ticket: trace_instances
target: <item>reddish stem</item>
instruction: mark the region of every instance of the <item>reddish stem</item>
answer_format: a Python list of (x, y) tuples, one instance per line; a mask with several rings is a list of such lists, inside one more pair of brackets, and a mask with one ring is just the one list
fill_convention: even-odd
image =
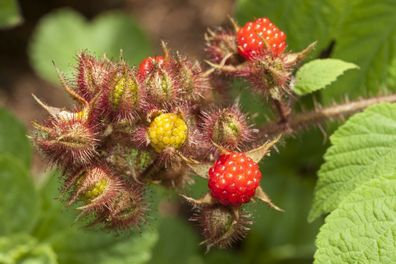
[(389, 103), (396, 102), (396, 94), (390, 94), (392, 95), (387, 95), (370, 98), (346, 103), (342, 104), (319, 109), (309, 112), (303, 112), (293, 115), (289, 115), (286, 122), (272, 122), (268, 123), (258, 130), (261, 132), (259, 134), (265, 137), (271, 137), (275, 136), (279, 134), (290, 134), (295, 132), (303, 128), (320, 123), (329, 119), (332, 119), (345, 117), (362, 110), (369, 106), (380, 103)]

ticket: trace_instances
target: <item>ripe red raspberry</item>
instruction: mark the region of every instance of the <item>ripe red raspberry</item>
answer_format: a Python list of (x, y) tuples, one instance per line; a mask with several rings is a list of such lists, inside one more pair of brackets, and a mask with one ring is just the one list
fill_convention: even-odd
[(238, 50), (241, 55), (248, 60), (250, 60), (259, 55), (265, 55), (270, 51), (274, 56), (278, 56), (286, 49), (286, 34), (278, 29), (268, 18), (260, 18), (255, 21), (246, 23), (243, 27), (238, 30), (237, 35)]
[(259, 169), (259, 165), (244, 153), (231, 153), (221, 155), (215, 163), (209, 170), (209, 180), (208, 184), (212, 197), (222, 204), (225, 205), (238, 205), (249, 202), (254, 195), (257, 187), (259, 186), (262, 175)]
[(155, 65), (161, 66), (164, 62), (164, 58), (161, 56), (157, 56), (153, 57), (148, 57), (142, 61), (139, 65), (139, 72), (140, 78), (145, 79), (147, 76), (153, 69)]

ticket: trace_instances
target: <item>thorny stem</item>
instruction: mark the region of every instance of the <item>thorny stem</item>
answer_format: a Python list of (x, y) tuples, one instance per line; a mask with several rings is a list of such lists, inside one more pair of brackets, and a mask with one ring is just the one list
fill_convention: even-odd
[(205, 61), (211, 68), (205, 72), (205, 75), (208, 76), (217, 70), (221, 71), (223, 73), (232, 74), (236, 74), (244, 68), (244, 66), (245, 65), (241, 64), (237, 66), (231, 65), (225, 65), (226, 61), (232, 54), (229, 54), (218, 64), (213, 63), (209, 61)]
[(281, 124), (287, 123), (291, 112), (291, 108), (286, 104), (279, 100), (274, 98), (272, 98), (273, 103), (279, 115), (280, 120), (277, 122)]
[[(219, 63), (221, 64), (214, 64), (209, 61), (207, 61), (205, 62), (211, 66), (211, 68), (204, 73), (204, 76), (208, 76), (214, 72), (217, 70), (215, 69), (222, 69), (222, 71), (225, 66), (226, 61), (232, 54), (230, 53), (229, 55), (225, 56), (225, 58)], [(233, 70), (233, 66), (228, 66), (229, 67)]]
[(291, 134), (303, 128), (320, 123), (324, 121), (329, 119), (340, 118), (347, 116), (360, 111), (369, 106), (379, 103), (389, 103), (396, 102), (396, 94), (391, 94), (355, 101), (349, 102), (342, 104), (319, 109), (309, 112), (304, 112), (293, 115), (291, 115), (287, 118), (287, 122), (280, 123), (278, 122), (272, 122), (265, 125), (259, 129), (259, 134), (265, 137), (271, 137), (275, 136), (279, 134)]

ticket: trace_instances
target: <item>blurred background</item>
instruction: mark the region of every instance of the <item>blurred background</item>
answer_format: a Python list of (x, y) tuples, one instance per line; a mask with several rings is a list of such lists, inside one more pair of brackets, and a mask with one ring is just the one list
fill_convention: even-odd
[[(32, 120), (41, 120), (46, 114), (31, 98), (32, 92), (51, 106), (66, 107), (72, 102), (60, 88), (53, 63), (71, 80), (78, 51), (87, 50), (98, 56), (105, 54), (110, 58), (118, 58), (121, 48), (129, 64), (138, 64), (145, 56), (160, 54), (160, 40), (168, 41), (170, 48), (199, 59), (204, 59), (204, 35), (206, 28), (228, 24), (228, 15), (234, 15), (241, 25), (252, 18), (267, 16), (288, 35), (288, 49), (298, 51), (317, 39), (318, 47), (309, 59), (331, 57), (343, 59), (358, 64), (361, 70), (343, 77), (328, 90), (303, 98), (304, 108), (310, 108), (314, 99), (325, 104), (348, 96), (352, 98), (376, 93), (384, 87), (396, 87), (396, 30), (390, 30), (396, 23), (396, 3), (392, 0), (371, 1), (367, 0), (300, 0), (234, 0), (42, 0), (38, 1), (20, 0), (0, 0), (0, 239), (0, 263), (39, 263), (84, 264), (151, 263), (156, 264), (247, 263), (311, 263), (315, 251), (314, 240), (321, 224), (320, 220), (310, 224), (306, 220), (310, 209), (317, 171), (323, 161), (322, 156), (328, 146), (327, 136), (317, 129), (312, 129), (288, 139), (275, 153), (261, 164), (263, 175), (262, 187), (286, 213), (278, 213), (260, 204), (249, 204), (248, 209), (254, 217), (254, 224), (246, 239), (226, 250), (213, 249), (205, 255), (205, 248), (198, 244), (202, 241), (196, 225), (186, 221), (191, 216), (190, 209), (176, 194), (160, 188), (152, 188), (147, 195), (152, 203), (148, 224), (139, 232), (131, 234), (109, 234), (101, 231), (84, 229), (75, 222), (76, 216), (72, 210), (63, 206), (58, 199), (58, 185), (55, 172), (49, 171), (26, 137), (30, 130)], [(235, 95), (240, 95), (243, 110), (256, 114), (258, 124), (266, 121), (263, 111), (266, 105), (237, 83), (234, 88)], [(207, 190), (206, 183), (196, 178), (196, 184), (187, 191), (196, 198)], [(325, 126), (328, 135), (338, 124)]]

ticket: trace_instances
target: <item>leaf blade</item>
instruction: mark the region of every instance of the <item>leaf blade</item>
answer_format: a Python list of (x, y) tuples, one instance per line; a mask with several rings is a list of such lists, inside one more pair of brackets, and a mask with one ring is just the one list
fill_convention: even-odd
[(38, 242), (35, 238), (27, 234), (23, 233), (21, 234), (17, 234), (6, 236), (0, 237), (0, 263), (28, 263), (35, 264), (33, 263), (50, 264), (56, 264), (58, 263), (56, 254), (48, 244), (42, 244)]
[(293, 89), (300, 96), (304, 95), (323, 89), (328, 86), (332, 83), (336, 81), (338, 77), (342, 75), (346, 71), (359, 68), (355, 64), (336, 59), (318, 59), (309, 62), (305, 64), (297, 71), (296, 76), (296, 83)]
[[(329, 102), (337, 98), (342, 98), (347, 91), (350, 97), (365, 96), (376, 94), (381, 90), (390, 76), (388, 70), (392, 62), (396, 57), (396, 16), (394, 15), (396, 11), (396, 6), (395, 1), (391, 0), (372, 1), (368, 0), (356, 0), (343, 4), (349, 7), (343, 16), (345, 19), (338, 31), (336, 42), (332, 57), (355, 63), (360, 67), (360, 70), (344, 76), (333, 86), (323, 92), (324, 100)], [(386, 87), (386, 89), (395, 90), (395, 87)]]
[(0, 157), (0, 217), (3, 221), (0, 227), (0, 236), (10, 234), (16, 232), (30, 232), (33, 228), (37, 221), (40, 209), (39, 204), (39, 199), (33, 181), (25, 167), (14, 157), (9, 155), (1, 154)]
[(29, 53), (30, 63), (38, 74), (43, 78), (55, 84), (59, 83), (57, 74), (51, 62), (54, 61), (57, 67), (62, 70), (67, 78), (72, 77), (75, 69), (72, 65), (76, 62), (75, 56), (81, 51), (86, 50), (99, 57), (101, 57), (105, 54), (113, 59), (118, 59), (122, 48), (125, 59), (128, 63), (135, 64), (148, 55), (151, 50), (151, 46), (148, 39), (135, 22), (128, 16), (119, 12), (108, 12), (97, 17), (92, 22), (88, 22), (85, 18), (78, 13), (70, 9), (61, 9), (47, 15), (41, 19), (31, 38), (29, 45)]
[(20, 13), (19, 7), (17, 1), (15, 0), (2, 0), (0, 3), (0, 28), (5, 28), (12, 27), (18, 25), (23, 22), (23, 19)]
[(26, 135), (26, 130), (22, 123), (18, 120), (12, 115), (4, 108), (0, 108), (0, 154), (5, 154), (14, 156), (18, 158), (22, 163), (25, 167), (29, 168), (31, 163), (32, 155), (32, 150), (31, 145)]
[(341, 202), (340, 206), (327, 217), (326, 222), (321, 229), (316, 242), (318, 249), (315, 255), (315, 263), (391, 263), (396, 257), (396, 251), (394, 250), (396, 242), (395, 231), (396, 233), (396, 177), (392, 176), (387, 176), (374, 179), (362, 185), (350, 194), (345, 200)]
[(386, 175), (393, 172), (396, 168), (394, 161), (396, 158), (396, 104), (380, 104), (369, 108), (365, 111), (352, 117), (330, 137), (332, 145), (327, 151), (324, 157), (325, 162), (321, 167), (319, 171), (319, 179), (315, 191), (314, 199), (312, 208), (308, 218), (310, 222), (314, 220), (322, 214), (330, 212), (335, 209), (342, 200), (352, 191), (357, 187), (367, 181), (380, 175)]

